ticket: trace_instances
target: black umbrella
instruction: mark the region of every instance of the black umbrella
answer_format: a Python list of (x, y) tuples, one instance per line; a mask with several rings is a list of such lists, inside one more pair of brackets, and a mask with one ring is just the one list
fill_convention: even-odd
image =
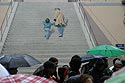
[(15, 54), (13, 55), (4, 55), (0, 56), (0, 63), (7, 68), (11, 68), (24, 67), (28, 67), (38, 64), (42, 63), (40, 62), (33, 57), (27, 54)]
[(42, 75), (44, 68), (42, 64), (41, 66), (36, 69), (33, 74), (34, 75), (41, 76), (41, 73)]
[(81, 62), (86, 62), (93, 59), (102, 58), (108, 58), (106, 56), (99, 54), (86, 54), (88, 55), (84, 55), (81, 60)]

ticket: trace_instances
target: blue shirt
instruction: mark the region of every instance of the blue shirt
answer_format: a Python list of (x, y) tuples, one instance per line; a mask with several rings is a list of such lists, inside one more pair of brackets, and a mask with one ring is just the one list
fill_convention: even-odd
[(54, 23), (48, 22), (50, 23), (43, 22), (44, 28), (49, 28), (50, 29), (53, 24), (54, 26)]

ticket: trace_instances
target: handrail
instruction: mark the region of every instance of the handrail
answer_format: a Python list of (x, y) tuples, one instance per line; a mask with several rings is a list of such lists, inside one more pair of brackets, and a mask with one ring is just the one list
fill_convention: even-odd
[[(87, 13), (85, 9), (80, 1), (80, 0), (78, 2), (79, 7), (79, 11), (80, 9), (83, 15), (82, 18), (84, 20), (84, 24), (86, 27), (87, 28), (88, 26), (88, 29), (86, 29), (90, 40), (92, 44), (93, 48), (95, 45), (98, 45), (98, 43), (95, 36), (93, 31), (92, 28), (92, 27), (88, 18)], [(87, 24), (87, 25), (86, 26), (86, 24)]]
[(9, 3), (9, 7), (8, 5), (7, 11), (5, 15), (1, 25), (0, 28), (0, 33), (1, 37), (0, 39), (2, 42), (4, 31), (5, 33), (5, 30), (8, 25), (8, 21), (12, 12), (12, 10), (14, 5), (13, 2), (14, 4), (13, 0), (11, 0)]

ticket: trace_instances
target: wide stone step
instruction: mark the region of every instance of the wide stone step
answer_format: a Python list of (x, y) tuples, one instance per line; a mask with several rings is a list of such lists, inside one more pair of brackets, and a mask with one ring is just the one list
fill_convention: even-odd
[(9, 51), (10, 50), (11, 52), (12, 48), (15, 52), (18, 51), (16, 52), (23, 50), (21, 51), (25, 51), (23, 52), (30, 50), (28, 51), (37, 52), (44, 52), (42, 51), (49, 52), (47, 51), (52, 52), (56, 52), (57, 50), (61, 52), (68, 51), (72, 52), (73, 51), (78, 52), (82, 51), (86, 51), (87, 48), (85, 47), (76, 46), (78, 47), (72, 46), (73, 47), (68, 46), (70, 47), (63, 46), (65, 47), (61, 46), (63, 47), (58, 47), (54, 48), (51, 46), (52, 47), (47, 47), (43, 46), (43, 48), (38, 47), (34, 48), (34, 46), (30, 47), (32, 46), (23, 48), (23, 45), (22, 48), (19, 46), (15, 47), (5, 48), (3, 49), (4, 51), (8, 50)]
[(66, 58), (70, 57), (70, 58), (74, 55), (84, 56), (84, 54), (82, 53), (47, 53), (43, 54), (45, 53), (39, 54), (32, 54), (34, 53), (30, 54), (34, 57), (41, 58), (46, 58), (53, 57), (62, 58)]
[[(58, 46), (63, 45), (68, 46), (66, 45), (73, 47), (71, 46), (79, 45), (77, 46), (83, 47), (87, 46), (85, 42), (84, 43), (84, 39), (83, 41), (74, 41), (72, 42), (67, 40), (67, 41), (64, 42), (66, 43), (65, 45), (63, 41), (60, 40), (59, 42), (59, 40), (56, 42), (55, 43), (53, 39), (53, 41), (49, 40), (51, 41), (47, 40), (49, 41), (45, 40), (40, 42), (41, 41), (37, 42), (36, 40), (31, 40), (29, 39), (28, 41), (21, 39), (24, 41), (16, 40), (17, 42), (16, 43), (10, 42), (6, 43), (5, 46), (8, 46), (6, 45), (11, 46), (18, 46), (25, 45), (25, 44), (29, 45), (31, 43), (34, 44), (29, 46), (34, 46), (34, 45), (38, 46), (36, 45), (45, 46)], [(84, 46), (80, 46), (81, 45), (86, 45)], [(30, 43), (29, 44), (28, 44), (26, 43)], [(56, 40), (55, 39), (55, 41), (56, 41)], [(82, 42), (83, 42), (83, 43), (82, 44)]]
[(7, 54), (20, 53), (28, 54), (35, 53), (42, 53), (40, 54), (45, 53), (85, 53), (87, 51), (85, 50), (80, 51), (78, 50), (79, 51), (70, 50), (66, 49), (68, 50), (25, 50), (19, 49), (21, 50), (12, 49), (14, 50), (3, 50), (3, 52), (1, 53)]

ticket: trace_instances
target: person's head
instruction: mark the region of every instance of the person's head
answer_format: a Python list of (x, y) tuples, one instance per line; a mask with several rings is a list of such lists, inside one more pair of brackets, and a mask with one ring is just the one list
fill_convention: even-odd
[(74, 55), (74, 57), (73, 55), (71, 59), (78, 58), (82, 59), (81, 58), (79, 55)]
[(47, 17), (45, 20), (46, 23), (49, 23), (50, 21), (49, 17), (48, 19)]
[(122, 62), (120, 61), (122, 60), (116, 60), (114, 65), (115, 71), (116, 71), (120, 70), (123, 66)]
[(55, 8), (55, 10), (60, 10), (60, 8)]
[(78, 71), (81, 65), (81, 59), (78, 55), (74, 55), (71, 59), (69, 63), (71, 69), (75, 71)]
[(49, 61), (46, 61), (43, 65), (44, 68), (43, 73), (44, 77), (48, 78), (53, 75), (54, 75), (55, 69), (56, 71), (56, 66), (53, 62)]
[(16, 74), (17, 74), (18, 71), (17, 68), (7, 68), (8, 71), (11, 75)]
[(102, 71), (105, 69), (105, 63), (103, 59), (100, 58), (96, 60), (98, 61), (95, 62), (95, 69), (101, 72)]
[(82, 74), (84, 75), (80, 75), (80, 77), (81, 83), (93, 83), (93, 77), (92, 76), (87, 74)]
[(89, 61), (88, 65), (90, 68), (93, 67), (94, 63), (95, 65), (96, 59), (92, 59), (90, 60)]
[(57, 66), (58, 64), (58, 59), (54, 57), (50, 57), (52, 58), (49, 58), (49, 62), (50, 61), (56, 64)]
[(118, 58), (114, 58), (113, 61), (113, 65), (114, 65), (116, 60), (121, 60)]

